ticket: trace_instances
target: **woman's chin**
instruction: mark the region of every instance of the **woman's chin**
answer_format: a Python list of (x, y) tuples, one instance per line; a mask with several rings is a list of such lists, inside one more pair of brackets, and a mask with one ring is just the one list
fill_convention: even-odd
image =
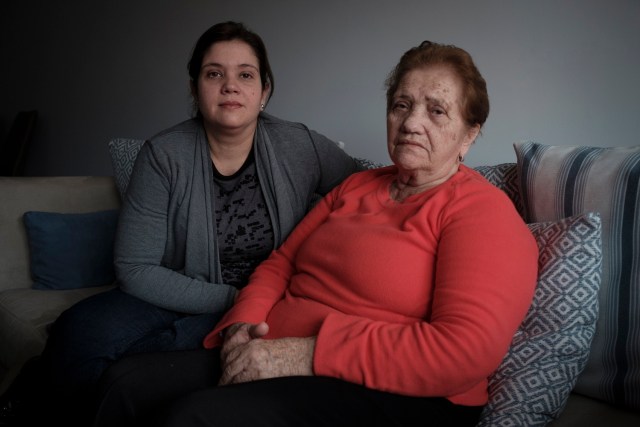
[(412, 153), (404, 151), (404, 152), (397, 153), (392, 157), (393, 162), (399, 169), (406, 170), (411, 170), (424, 168), (426, 162), (424, 158), (421, 158)]

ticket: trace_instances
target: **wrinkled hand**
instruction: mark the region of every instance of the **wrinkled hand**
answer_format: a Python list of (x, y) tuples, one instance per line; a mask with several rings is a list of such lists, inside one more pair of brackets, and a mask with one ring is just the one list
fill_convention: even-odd
[(233, 334), (223, 346), (222, 363), (222, 375), (218, 385), (224, 385), (285, 376), (313, 376), (313, 353), (316, 339), (312, 337), (308, 338), (285, 338), (269, 340), (260, 339), (256, 335), (261, 332), (262, 324), (268, 328), (265, 322), (257, 325), (251, 325), (243, 324), (237, 328), (230, 330)]
[(261, 338), (269, 332), (269, 326), (265, 321), (258, 324), (238, 323), (232, 325), (227, 328), (220, 355), (223, 366), (223, 370), (228, 355), (231, 351), (239, 346), (247, 343), (253, 339)]

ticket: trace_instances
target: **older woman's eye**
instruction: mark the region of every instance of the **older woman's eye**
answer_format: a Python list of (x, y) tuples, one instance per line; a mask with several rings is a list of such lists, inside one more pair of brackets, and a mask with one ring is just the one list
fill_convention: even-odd
[(441, 108), (437, 107), (436, 108), (432, 108), (431, 113), (437, 116), (439, 115), (443, 115), (446, 114), (445, 110)]
[(392, 104), (392, 108), (395, 110), (403, 111), (408, 109), (409, 108), (407, 103), (405, 102), (396, 102)]

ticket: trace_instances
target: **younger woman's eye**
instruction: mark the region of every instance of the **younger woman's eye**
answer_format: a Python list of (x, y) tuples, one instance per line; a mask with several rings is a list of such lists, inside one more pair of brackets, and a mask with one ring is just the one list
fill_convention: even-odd
[(208, 78), (214, 78), (219, 77), (223, 74), (221, 72), (213, 70), (209, 70), (211, 71), (207, 71), (205, 75)]
[(242, 79), (249, 79), (253, 78), (253, 75), (251, 73), (245, 72), (243, 73), (240, 74), (240, 75)]

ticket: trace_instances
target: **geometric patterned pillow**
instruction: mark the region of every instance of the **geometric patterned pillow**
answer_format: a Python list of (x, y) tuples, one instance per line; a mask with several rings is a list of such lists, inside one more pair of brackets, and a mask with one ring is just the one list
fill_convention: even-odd
[(356, 162), (357, 163), (362, 167), (368, 169), (374, 169), (378, 168), (383, 167), (386, 165), (381, 163), (380, 163), (364, 158), (357, 157), (353, 157)]
[(485, 427), (530, 426), (544, 426), (560, 415), (580, 373), (586, 365), (598, 315), (598, 293), (601, 276), (601, 223), (598, 213), (589, 213), (553, 222), (532, 224), (528, 225), (537, 242), (539, 250), (538, 279), (533, 301), (525, 318), (513, 337), (509, 350), (499, 367), (489, 379), (489, 400), (483, 411), (479, 425)]
[(140, 149), (144, 143), (144, 140), (134, 139), (124, 139), (120, 138), (109, 141), (108, 146), (114, 172), (114, 176), (119, 193), (123, 198), (126, 191), (135, 160)]
[(524, 209), (520, 195), (519, 184), (517, 178), (517, 163), (503, 163), (501, 164), (475, 167), (474, 169), (482, 175), (492, 184), (505, 192), (510, 199), (511, 199), (519, 213), (524, 217)]
[(514, 144), (516, 152), (521, 193), (525, 208), (527, 222), (552, 221), (583, 212), (599, 212), (602, 223), (602, 244), (603, 250), (601, 290), (599, 296), (599, 319), (587, 366), (579, 378), (574, 391), (595, 398), (640, 411), (640, 146), (606, 148), (582, 146), (553, 146), (530, 142)]

